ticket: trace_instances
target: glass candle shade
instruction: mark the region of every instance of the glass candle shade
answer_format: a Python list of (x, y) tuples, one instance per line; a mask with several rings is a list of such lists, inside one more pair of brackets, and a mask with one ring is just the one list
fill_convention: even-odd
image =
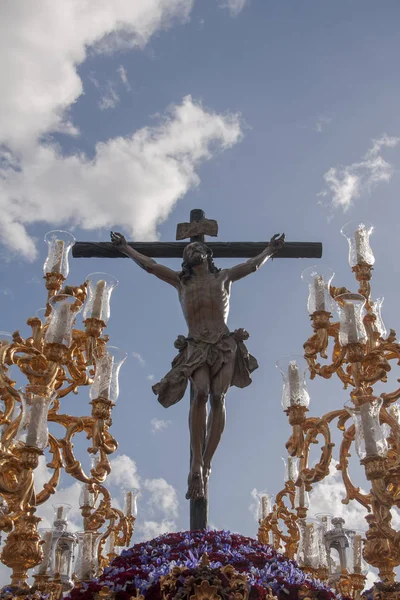
[(68, 524), (68, 519), (69, 513), (71, 509), (71, 505), (65, 503), (53, 504), (54, 513), (54, 517), (53, 524), (54, 529), (60, 531), (64, 531)]
[(380, 411), (383, 401), (381, 398), (377, 398), (372, 401), (365, 403), (356, 408), (350, 401), (345, 404), (346, 410), (350, 413), (353, 418), (356, 431), (355, 444), (357, 453), (360, 459), (375, 456), (386, 456), (388, 447), (383, 428), (379, 420)]
[(41, 528), (38, 530), (42, 541), (44, 542), (42, 546), (43, 554), (43, 558), (41, 563), (34, 569), (34, 574), (43, 575), (47, 575), (51, 567), (52, 548), (53, 536), (53, 530), (48, 528)]
[(306, 522), (304, 533), (304, 556), (305, 564), (315, 568), (319, 568), (319, 544), (317, 528), (315, 522)]
[(272, 497), (270, 494), (266, 493), (262, 493), (258, 495), (259, 499), (259, 519), (263, 520), (264, 519), (272, 512)]
[(309, 508), (310, 504), (309, 499), (309, 494), (305, 489), (305, 487), (303, 483), (302, 485), (298, 486), (296, 486), (295, 497), (295, 507), (298, 508)]
[(101, 320), (107, 325), (110, 315), (110, 300), (112, 292), (119, 282), (112, 276), (106, 273), (93, 273), (87, 276), (86, 280), (88, 284), (88, 295), (83, 314), (84, 319), (93, 318)]
[(124, 505), (124, 512), (125, 516), (129, 517), (131, 516), (135, 518), (137, 517), (137, 498), (140, 491), (136, 489), (132, 489), (125, 492)]
[(365, 298), (359, 294), (345, 293), (336, 297), (337, 307), (340, 322), (339, 339), (341, 345), (345, 346), (352, 343), (365, 343), (367, 340), (367, 334), (363, 322), (363, 313), (365, 302)]
[[(395, 421), (399, 426), (400, 424), (400, 406), (398, 402), (394, 402), (387, 407), (387, 410), (389, 414)], [(382, 426), (382, 431), (385, 438), (387, 438), (391, 435), (395, 435), (396, 434), (392, 433), (392, 428), (387, 423), (383, 423)]]
[(90, 490), (88, 484), (83, 484), (81, 488), (81, 491), (79, 499), (79, 504), (80, 508), (87, 507), (93, 508), (95, 503), (95, 494), (91, 491)]
[(75, 567), (75, 576), (80, 581), (90, 580), (97, 575), (97, 569), (98, 565), (97, 556), (97, 549), (102, 533), (99, 533), (87, 531), (77, 532), (78, 548), (78, 555)]
[(353, 549), (352, 547), (353, 553), (353, 573), (361, 573), (362, 567), (362, 537), (359, 533), (353, 536)]
[(314, 568), (318, 568), (319, 564), (319, 544), (317, 528), (316, 524), (311, 521), (304, 521), (299, 524), (300, 538), (299, 543), (297, 561), (302, 568), (306, 566)]
[(369, 265), (374, 265), (375, 259), (369, 241), (370, 236), (374, 228), (369, 222), (365, 221), (361, 223), (356, 221), (352, 221), (343, 226), (341, 230), (342, 235), (347, 238), (349, 246), (349, 253), (348, 258), (350, 267), (354, 267), (355, 265), (365, 263)]
[(33, 447), (43, 450), (48, 445), (48, 424), (47, 419), (49, 407), (55, 395), (42, 396), (31, 392), (28, 387), (19, 389), (22, 401), (22, 414), (20, 424), (16, 436), (18, 440), (24, 442), (26, 446)]
[(73, 296), (64, 294), (59, 294), (50, 299), (50, 304), (52, 309), (50, 317), (50, 321), (45, 334), (45, 343), (52, 343), (63, 344), (70, 348), (72, 341), (72, 332), (76, 317), (82, 308), (82, 303)]
[(115, 546), (116, 536), (115, 531), (111, 529), (109, 536), (107, 537), (104, 549), (104, 554), (107, 555), (112, 555), (117, 554), (116, 549), (117, 551), (117, 547)]
[(74, 558), (74, 553), (76, 542), (76, 534), (66, 530), (62, 532), (56, 532), (53, 534), (54, 540), (52, 575), (59, 574), (64, 592), (68, 591), (73, 588), (72, 573), (72, 569)]
[(109, 346), (101, 357), (96, 357), (95, 364), (96, 367), (94, 381), (90, 389), (90, 398), (93, 400), (100, 398), (106, 399), (115, 402), (119, 394), (119, 385), (118, 381), (119, 371), (122, 365), (125, 361), (127, 357), (127, 353), (116, 347)]
[(44, 274), (51, 273), (61, 273), (66, 279), (69, 272), (69, 265), (68, 258), (70, 250), (75, 243), (75, 238), (71, 233), (60, 230), (54, 230), (46, 233), (44, 240), (48, 245), (48, 255), (44, 265)]
[(326, 568), (329, 566), (328, 558), (325, 541), (325, 523), (320, 521), (315, 525), (316, 531), (318, 550), (318, 559), (316, 567), (319, 568), (323, 567)]
[(285, 478), (285, 483), (286, 481), (290, 481), (294, 482), (297, 481), (298, 475), (298, 458), (296, 457), (288, 456), (287, 459), (283, 458), (285, 470), (284, 474)]
[(373, 302), (372, 311), (375, 316), (374, 329), (379, 333), (382, 338), (385, 338), (387, 334), (387, 331), (382, 318), (381, 312), (384, 299), (383, 297), (377, 299)]
[(301, 406), (308, 407), (310, 399), (306, 384), (306, 372), (308, 369), (307, 361), (301, 356), (288, 356), (277, 361), (277, 366), (280, 370), (283, 378), (282, 401), (282, 405), (285, 410), (293, 406)]
[(315, 516), (318, 520), (321, 528), (326, 532), (331, 526), (331, 521), (333, 517), (333, 515), (328, 513), (316, 513)]
[(333, 304), (329, 289), (335, 273), (329, 267), (321, 266), (311, 266), (303, 271), (301, 277), (308, 284), (309, 290), (307, 308), (310, 315), (317, 311), (324, 311), (331, 312)]

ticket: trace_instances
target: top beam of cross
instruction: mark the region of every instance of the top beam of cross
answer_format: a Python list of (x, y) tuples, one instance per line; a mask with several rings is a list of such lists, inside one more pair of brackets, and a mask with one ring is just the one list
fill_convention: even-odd
[[(206, 219), (203, 211), (195, 208), (191, 213), (190, 223), (182, 223), (177, 226), (177, 240), (182, 240), (188, 238), (192, 241), (203, 241), (206, 235), (215, 237), (218, 233), (217, 221)], [(213, 242), (207, 241), (207, 246), (212, 250), (214, 258), (248, 258), (259, 255), (269, 243), (268, 241), (254, 242)], [(182, 241), (174, 242), (129, 242), (130, 246), (144, 255), (154, 258), (182, 258), (183, 251), (188, 242)], [(72, 249), (72, 255), (76, 258), (126, 258), (111, 242), (76, 242)], [(322, 242), (285, 242), (284, 247), (273, 258), (322, 258)]]

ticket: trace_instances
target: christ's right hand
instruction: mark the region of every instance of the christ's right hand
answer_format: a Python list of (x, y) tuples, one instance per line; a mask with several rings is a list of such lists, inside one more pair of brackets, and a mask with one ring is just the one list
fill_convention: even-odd
[(115, 246), (119, 246), (122, 250), (122, 247), (126, 247), (128, 245), (126, 239), (123, 234), (116, 232), (111, 231), (110, 234), (111, 241)]

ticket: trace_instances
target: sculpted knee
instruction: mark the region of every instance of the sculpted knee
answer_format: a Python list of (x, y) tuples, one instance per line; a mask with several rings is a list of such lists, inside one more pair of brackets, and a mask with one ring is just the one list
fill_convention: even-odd
[(217, 393), (212, 393), (211, 396), (210, 400), (211, 404), (215, 407), (224, 407), (225, 401), (225, 395), (227, 394)]
[(201, 403), (207, 403), (209, 393), (207, 389), (203, 388), (204, 389), (197, 389), (196, 394), (196, 400)]

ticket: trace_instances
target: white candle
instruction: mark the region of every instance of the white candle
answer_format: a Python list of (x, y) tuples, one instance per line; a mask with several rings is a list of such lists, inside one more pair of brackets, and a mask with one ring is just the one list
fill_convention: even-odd
[(92, 506), (93, 498), (93, 494), (89, 489), (87, 485), (85, 485), (83, 491), (83, 505), (86, 506)]
[(39, 574), (43, 575), (46, 574), (49, 567), (50, 558), (51, 556), (53, 531), (46, 531), (42, 538), (44, 542), (43, 547), (43, 559), (40, 565), (39, 570)]
[(343, 307), (345, 318), (347, 338), (347, 343), (353, 343), (358, 342), (358, 335), (356, 322), (355, 309), (354, 305), (350, 303), (345, 303)]
[(367, 457), (372, 456), (379, 455), (379, 442), (375, 439), (376, 435), (375, 428), (375, 421), (377, 417), (373, 415), (372, 407), (367, 403), (360, 407), (360, 414), (365, 444), (365, 451)]
[(64, 240), (56, 240), (54, 246), (53, 264), (50, 267), (50, 272), (54, 272), (61, 273), (62, 269), (63, 262), (64, 248)]
[(92, 574), (93, 553), (92, 550), (92, 532), (85, 532), (83, 536), (82, 543), (82, 566), (81, 577), (83, 580), (91, 578)]
[(125, 513), (127, 517), (128, 517), (132, 516), (133, 512), (133, 495), (132, 491), (127, 491), (125, 497)]
[(304, 508), (305, 506), (305, 489), (304, 485), (300, 485), (302, 486), (299, 489), (299, 507)]
[(108, 554), (114, 554), (115, 550), (115, 532), (113, 531), (111, 531), (108, 540)]
[(69, 325), (70, 313), (70, 307), (68, 303), (63, 303), (59, 310), (54, 327), (53, 338), (53, 343), (57, 343), (62, 344), (66, 333), (66, 331)]
[(113, 370), (114, 362), (114, 357), (108, 354), (103, 357), (100, 363), (100, 390), (99, 395), (101, 398), (108, 399), (110, 398), (110, 394), (112, 379)]
[(357, 533), (354, 537), (353, 547), (354, 549), (354, 572), (356, 573), (360, 573), (361, 571), (362, 553), (362, 536), (358, 534)]
[(304, 536), (304, 557), (306, 564), (311, 564), (313, 557), (313, 541), (314, 527), (313, 523), (307, 523), (306, 526)]
[(37, 447), (42, 431), (41, 431), (44, 426), (47, 428), (46, 409), (46, 399), (39, 396), (35, 396), (32, 400), (32, 406), (30, 416), (30, 420), (27, 433), (26, 441), (26, 445), (32, 447)]
[(325, 290), (324, 279), (321, 275), (317, 275), (314, 279), (314, 283), (315, 305), (315, 311), (325, 311)]
[(96, 287), (91, 316), (91, 318), (102, 319), (102, 313), (103, 299), (106, 287), (106, 283), (103, 279), (97, 282)]
[(264, 519), (268, 516), (271, 511), (271, 508), (269, 498), (266, 494), (261, 497), (261, 518)]
[(297, 462), (297, 458), (289, 456), (288, 459), (288, 478), (289, 480), (294, 482), (297, 480), (298, 476)]
[(365, 262), (365, 250), (367, 246), (367, 233), (365, 228), (362, 224), (355, 232), (354, 236), (355, 240), (356, 256), (357, 260), (357, 264)]
[(288, 370), (288, 380), (289, 386), (290, 404), (291, 406), (298, 405), (300, 398), (300, 389), (299, 368), (295, 361), (289, 363)]
[(295, 504), (296, 508), (308, 508), (309, 504), (308, 497), (308, 493), (306, 492), (304, 484), (300, 485), (302, 486), (297, 486), (296, 489)]

